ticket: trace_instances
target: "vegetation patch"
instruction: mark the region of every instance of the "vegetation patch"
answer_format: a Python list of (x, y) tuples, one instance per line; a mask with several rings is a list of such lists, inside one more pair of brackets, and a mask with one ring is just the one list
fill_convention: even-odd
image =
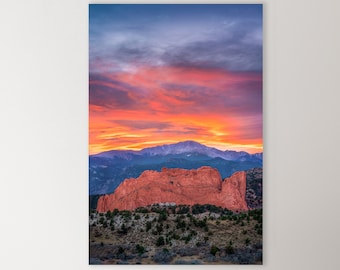
[(121, 211), (117, 210), (100, 213), (92, 210), (89, 214), (90, 246), (90, 261), (96, 264), (230, 264), (262, 264), (262, 209), (256, 209), (246, 212), (238, 213), (211, 205), (196, 205), (192, 206), (184, 205), (154, 205), (139, 208), (134, 211)]

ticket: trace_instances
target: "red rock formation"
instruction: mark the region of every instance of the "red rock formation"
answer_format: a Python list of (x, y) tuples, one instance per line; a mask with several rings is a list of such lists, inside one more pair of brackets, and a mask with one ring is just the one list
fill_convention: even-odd
[(189, 205), (200, 204), (211, 204), (229, 209), (234, 211), (238, 210), (242, 211), (248, 209), (245, 199), (246, 183), (246, 172), (235, 172), (230, 178), (226, 178), (223, 182), (217, 169), (205, 166), (196, 170), (174, 169), (168, 169), (164, 168), (161, 172), (153, 171), (144, 171), (137, 179), (131, 178), (123, 181), (113, 194), (101, 196), (98, 201), (97, 208), (98, 212), (112, 211), (116, 208), (120, 210), (132, 210), (138, 207), (147, 206), (156, 203), (172, 203)]

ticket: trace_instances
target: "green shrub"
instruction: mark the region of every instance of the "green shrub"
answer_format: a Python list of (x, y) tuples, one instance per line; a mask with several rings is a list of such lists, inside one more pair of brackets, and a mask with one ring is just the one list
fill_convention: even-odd
[(127, 234), (128, 230), (129, 229), (125, 226), (124, 222), (119, 231), (120, 234)]
[(162, 224), (157, 224), (156, 229), (158, 233), (161, 233), (163, 230), (163, 224), (161, 223)]
[(192, 236), (196, 236), (197, 234), (197, 232), (193, 230), (190, 230), (190, 235)]
[(161, 246), (165, 244), (165, 241), (163, 236), (160, 236), (160, 238), (159, 236), (157, 240), (156, 243), (157, 246)]
[(135, 212), (140, 213), (148, 213), (149, 212), (147, 208), (141, 207), (140, 207), (136, 209)]
[(111, 211), (110, 210), (106, 212), (105, 216), (109, 219), (111, 216)]
[(159, 214), (158, 221), (160, 222), (168, 220), (167, 219), (167, 212), (164, 210), (160, 212)]
[(204, 213), (206, 211), (205, 206), (197, 204), (196, 204), (192, 206), (191, 211), (192, 209), (192, 214), (196, 215), (197, 214)]
[(226, 253), (229, 254), (234, 254), (235, 253), (234, 250), (232, 241), (230, 241), (228, 246), (226, 248)]
[(186, 226), (186, 224), (184, 220), (179, 220), (177, 223), (176, 228), (178, 229), (187, 227)]
[(103, 215), (99, 220), (99, 223), (102, 224), (103, 224), (105, 219), (104, 219)]
[(212, 244), (210, 251), (210, 252), (214, 257), (219, 250), (219, 248), (217, 246), (213, 245)]
[(188, 235), (185, 240), (185, 243), (188, 244), (189, 243), (191, 239), (191, 235)]
[(179, 208), (177, 212), (177, 214), (185, 214), (189, 213), (190, 209), (190, 207), (185, 205), (180, 205), (178, 206)]
[(125, 217), (126, 218), (130, 219), (132, 215), (131, 211), (125, 210), (121, 211), (120, 212), (121, 216)]
[(136, 249), (139, 254), (143, 254), (145, 252), (145, 248), (141, 245), (137, 244), (136, 247)]
[(118, 254), (120, 254), (124, 253), (124, 248), (120, 246), (118, 249)]
[(146, 232), (147, 232), (151, 229), (152, 225), (153, 224), (149, 221), (147, 221), (146, 226)]

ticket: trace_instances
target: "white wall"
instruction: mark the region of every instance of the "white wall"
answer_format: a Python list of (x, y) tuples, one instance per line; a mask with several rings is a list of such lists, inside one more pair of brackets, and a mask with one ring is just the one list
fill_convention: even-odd
[[(97, 269), (101, 266), (88, 266), (87, 189), (87, 127), (88, 83), (88, 1), (62, 0), (54, 1), (32, 0), (2, 1), (0, 8), (0, 177), (1, 184), (0, 263), (3, 269)], [(340, 262), (338, 258), (340, 218), (338, 209), (340, 192), (338, 165), (340, 161), (339, 155), (340, 121), (339, 61), (340, 57), (339, 12), (340, 2), (335, 0), (314, 1), (310, 0), (268, 0), (264, 2), (264, 62), (265, 176), (264, 267), (256, 266), (251, 269), (340, 269)], [(232, 269), (238, 269), (244, 266), (236, 266)]]

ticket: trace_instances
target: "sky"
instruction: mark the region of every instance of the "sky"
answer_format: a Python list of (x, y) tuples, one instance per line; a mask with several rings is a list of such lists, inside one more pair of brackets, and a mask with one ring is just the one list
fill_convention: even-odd
[(148, 147), (191, 140), (222, 150), (246, 151), (250, 153), (262, 153), (262, 5), (140, 5), (114, 4), (106, 5), (90, 4), (89, 15), (89, 153), (93, 154), (113, 149), (128, 150), (138, 150)]

